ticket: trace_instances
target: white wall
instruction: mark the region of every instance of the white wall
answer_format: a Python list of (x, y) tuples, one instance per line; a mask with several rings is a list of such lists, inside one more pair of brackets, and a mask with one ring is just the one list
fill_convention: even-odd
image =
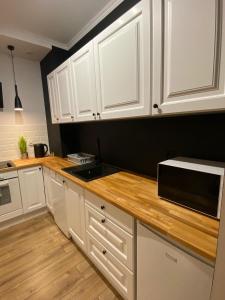
[[(24, 59), (15, 57), (15, 66), (18, 89), (18, 93), (23, 105), (24, 111), (22, 112), (14, 112), (14, 105), (15, 93), (13, 79), (12, 66), (10, 56), (6, 54), (0, 53), (0, 80), (2, 83), (4, 103), (4, 111), (0, 113), (0, 161), (6, 159), (15, 159), (20, 157), (18, 146), (18, 139), (20, 135), (24, 135), (27, 139), (29, 143), (43, 142), (48, 144), (48, 139), (44, 103), (40, 66), (39, 62)], [(33, 147), (28, 147), (29, 156), (33, 156)]]

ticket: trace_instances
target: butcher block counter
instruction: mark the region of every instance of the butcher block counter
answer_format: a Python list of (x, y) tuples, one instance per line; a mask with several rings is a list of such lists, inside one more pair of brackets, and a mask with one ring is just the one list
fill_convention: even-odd
[(163, 200), (157, 196), (157, 182), (154, 180), (123, 171), (98, 179), (89, 182), (85, 182), (61, 170), (63, 168), (74, 165), (65, 159), (57, 157), (47, 157), (38, 159), (34, 158), (14, 161), (16, 169), (25, 168), (40, 165), (44, 166), (54, 171), (95, 194), (143, 222), (147, 224), (169, 238), (172, 239), (207, 259), (211, 261), (215, 261), (219, 226), (219, 221), (213, 219)]

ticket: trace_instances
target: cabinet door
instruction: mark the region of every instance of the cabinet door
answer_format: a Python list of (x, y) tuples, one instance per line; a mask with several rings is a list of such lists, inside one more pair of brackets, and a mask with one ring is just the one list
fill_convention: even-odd
[(67, 236), (65, 237), (69, 237), (68, 230), (67, 212), (66, 208), (65, 189), (65, 179), (59, 175), (53, 172), (51, 172), (50, 188), (51, 190), (51, 197), (53, 209), (53, 213), (55, 221), (60, 230)]
[(170, 299), (175, 300), (209, 300), (210, 298), (213, 277), (214, 269), (208, 265), (195, 258), (169, 243), (138, 223), (137, 252), (137, 299), (140, 300), (152, 299), (157, 300), (166, 300)]
[(96, 119), (96, 95), (95, 76), (94, 65), (93, 46), (93, 42), (91, 41), (76, 53), (70, 58), (71, 74), (73, 93), (74, 98), (75, 102), (76, 118), (81, 121), (88, 120), (92, 120)]
[(56, 82), (56, 88), (59, 107), (59, 121), (60, 123), (71, 122), (74, 120), (74, 106), (72, 94), (71, 81), (69, 66), (69, 60), (67, 60), (55, 70)]
[(53, 215), (53, 204), (51, 195), (50, 184), (51, 186), (50, 179), (51, 181), (50, 174), (50, 170), (48, 168), (44, 167), (43, 169), (44, 183), (45, 189), (46, 203), (48, 208)]
[(44, 187), (43, 177), (42, 172), (42, 168), (40, 167), (31, 167), (33, 168), (23, 169), (18, 171), (21, 190), (22, 201), (23, 205), (24, 212), (30, 212), (34, 210), (38, 209), (46, 205)]
[(97, 96), (100, 115), (101, 119), (127, 117), (142, 115), (146, 115), (150, 113), (150, 104), (149, 87), (150, 83), (149, 74), (150, 69), (149, 60), (150, 51), (149, 42), (149, 6), (149, 1), (142, 1), (135, 6), (97, 36), (94, 40), (95, 61), (97, 81)]
[(56, 94), (56, 84), (54, 72), (51, 72), (47, 77), (48, 87), (49, 97), (50, 107), (51, 113), (52, 123), (57, 123), (59, 120), (58, 104)]
[(69, 232), (71, 235), (73, 239), (78, 245), (81, 248), (85, 251), (86, 246), (85, 237), (85, 211), (84, 204), (83, 189), (73, 183), (68, 181), (67, 183), (66, 194), (67, 215), (68, 221)]
[(153, 95), (154, 103), (153, 114), (176, 113), (225, 109), (225, 4), (223, 0), (169, 0), (163, 1), (153, 0), (153, 7)]

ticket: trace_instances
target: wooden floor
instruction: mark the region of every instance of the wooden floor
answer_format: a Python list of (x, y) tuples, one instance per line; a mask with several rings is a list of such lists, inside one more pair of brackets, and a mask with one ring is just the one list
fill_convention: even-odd
[(0, 232), (0, 300), (7, 300), (40, 299), (38, 300), (63, 299), (88, 300), (97, 299), (102, 300), (121, 299), (72, 242), (62, 235), (51, 216), (47, 214), (33, 219)]

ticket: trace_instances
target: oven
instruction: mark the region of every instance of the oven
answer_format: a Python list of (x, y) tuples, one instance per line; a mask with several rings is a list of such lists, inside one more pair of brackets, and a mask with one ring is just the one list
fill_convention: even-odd
[(18, 175), (17, 171), (12, 171), (8, 172), (0, 173), (0, 221), (4, 221), (9, 219), (10, 218), (15, 217), (23, 213), (23, 210), (21, 198), (20, 187), (19, 182)]

